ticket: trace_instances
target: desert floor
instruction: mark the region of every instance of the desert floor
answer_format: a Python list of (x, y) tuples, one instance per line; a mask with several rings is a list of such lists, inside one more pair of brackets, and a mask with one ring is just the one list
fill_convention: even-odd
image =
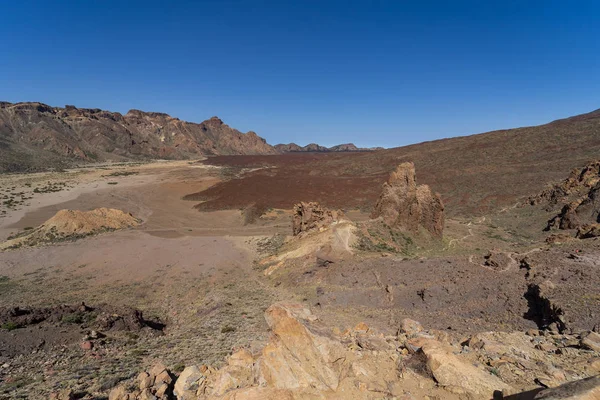
[[(578, 243), (550, 251), (539, 246), (539, 229), (528, 222), (532, 211), (447, 219), (444, 240), (430, 249), (421, 249), (412, 254), (391, 254), (361, 255), (323, 269), (310, 260), (299, 260), (287, 269), (266, 278), (257, 262), (291, 234), (291, 199), (276, 199), (281, 208), (272, 208), (255, 222), (246, 225), (240, 207), (228, 198), (203, 199), (199, 193), (227, 180), (226, 196), (235, 197), (235, 183), (256, 175), (256, 169), (207, 165), (192, 161), (168, 161), (143, 164), (106, 165), (59, 172), (0, 176), (0, 198), (5, 197), (0, 210), (0, 242), (15, 233), (42, 224), (60, 209), (90, 210), (101, 207), (118, 208), (143, 220), (141, 226), (73, 241), (0, 252), (0, 307), (48, 307), (66, 304), (106, 305), (141, 309), (145, 317), (159, 320), (166, 326), (161, 333), (124, 333), (108, 339), (106, 345), (90, 353), (79, 346), (86, 333), (79, 325), (52, 325), (0, 331), (0, 378), (4, 383), (1, 395), (12, 398), (35, 398), (53, 389), (68, 387), (102, 393), (160, 359), (172, 367), (201, 363), (219, 365), (227, 354), (239, 347), (259, 348), (269, 336), (262, 312), (271, 304), (280, 300), (304, 302), (331, 325), (348, 326), (364, 321), (392, 334), (401, 318), (412, 317), (435, 329), (463, 332), (536, 328), (534, 320), (524, 318), (529, 306), (525, 295), (529, 283), (520, 263), (527, 256), (548, 276), (571, 281), (568, 291), (594, 291), (600, 276), (598, 269), (600, 250), (596, 242), (586, 245), (585, 256), (568, 257), (582, 248)], [(350, 196), (339, 188), (333, 191), (350, 199), (346, 214), (353, 222), (367, 221), (369, 213), (362, 204), (373, 196)], [(506, 262), (496, 270), (485, 265), (484, 255), (491, 250), (505, 255)], [(585, 330), (597, 318), (575, 314), (572, 323)], [(246, 184), (240, 198), (251, 200), (252, 185)], [(311, 189), (325, 195), (328, 186), (324, 183)], [(594, 268), (587, 276), (577, 275), (578, 268)], [(600, 298), (580, 299), (594, 306)], [(371, 177), (362, 177), (353, 183), (372, 182)]]

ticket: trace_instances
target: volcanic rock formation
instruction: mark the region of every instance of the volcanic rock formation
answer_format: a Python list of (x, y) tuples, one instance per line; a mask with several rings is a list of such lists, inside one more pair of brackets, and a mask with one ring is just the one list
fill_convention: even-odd
[(529, 198), (529, 204), (534, 205), (546, 202), (548, 211), (555, 205), (563, 204), (559, 212), (547, 222), (546, 230), (557, 229), (565, 230), (578, 229), (577, 237), (584, 238), (597, 236), (595, 227), (600, 221), (600, 161), (594, 161), (581, 168), (573, 170), (567, 179), (545, 190), (538, 195)]
[[(588, 362), (590, 349), (600, 345), (599, 336), (593, 332), (580, 335), (539, 336), (539, 332), (485, 332), (458, 340), (445, 331), (425, 330), (417, 321), (401, 320), (397, 335), (386, 336), (362, 322), (344, 332), (328, 327), (303, 305), (294, 303), (277, 303), (266, 309), (265, 318), (272, 333), (270, 341), (255, 355), (243, 348), (229, 356), (224, 367), (217, 369), (204, 365), (192, 365), (185, 368), (173, 383), (172, 375), (162, 364), (138, 375), (136, 386), (130, 389), (124, 383), (110, 391), (109, 400), (168, 399), (172, 392), (178, 399), (262, 400), (299, 399), (360, 399), (419, 398), (470, 399), (513, 398), (504, 396), (517, 393), (536, 380), (558, 393), (568, 391), (589, 397), (572, 397), (595, 399), (600, 385), (599, 379), (594, 377), (600, 365)], [(568, 397), (539, 397), (544, 398), (572, 398)], [(561, 387), (568, 380), (573, 382)]]
[(339, 211), (335, 211), (326, 209), (316, 202), (302, 202), (295, 205), (293, 209), (292, 223), (293, 227), (293, 235), (296, 236), (304, 232), (316, 230), (329, 225), (334, 222), (339, 220), (344, 214)]
[(384, 223), (393, 228), (397, 228), (418, 234), (419, 228), (423, 228), (432, 235), (438, 237), (442, 236), (444, 225), (444, 206), (439, 194), (433, 194), (428, 185), (417, 185), (414, 164), (409, 161), (401, 164), (392, 172), (384, 185), (380, 196), (371, 215), (373, 219), (381, 217)]

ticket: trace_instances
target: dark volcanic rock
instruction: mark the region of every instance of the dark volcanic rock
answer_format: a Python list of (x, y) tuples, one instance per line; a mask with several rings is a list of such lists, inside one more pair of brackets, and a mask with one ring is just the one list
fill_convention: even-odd
[(584, 194), (564, 205), (561, 210), (556, 216), (549, 220), (546, 230), (550, 230), (555, 228), (562, 229), (576, 229), (589, 224), (595, 224), (600, 222), (600, 182), (596, 182), (595, 185), (590, 187), (584, 186), (585, 190)]
[(391, 227), (403, 229), (416, 234), (421, 226), (434, 236), (441, 236), (444, 228), (444, 206), (440, 196), (431, 192), (429, 186), (425, 185), (417, 186), (414, 163), (407, 162), (399, 165), (392, 173), (384, 185), (380, 196), (371, 215), (373, 219), (381, 217), (385, 223)]

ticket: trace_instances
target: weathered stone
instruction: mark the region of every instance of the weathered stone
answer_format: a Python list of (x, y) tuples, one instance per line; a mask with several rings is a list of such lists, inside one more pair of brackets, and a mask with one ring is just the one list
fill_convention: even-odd
[(585, 337), (583, 337), (581, 341), (581, 345), (585, 348), (598, 352), (600, 352), (600, 334), (597, 333), (592, 331), (588, 333)]
[(584, 239), (596, 237), (600, 236), (600, 224), (595, 223), (597, 224), (586, 224), (579, 227), (578, 228), (576, 235), (577, 238)]
[(165, 365), (161, 362), (158, 362), (148, 371), (149, 375), (153, 377), (157, 377), (163, 373), (167, 371), (167, 369)]
[(401, 321), (400, 326), (400, 332), (409, 335), (413, 335), (419, 333), (423, 331), (423, 326), (417, 321), (410, 319), (406, 318)]
[(157, 386), (163, 383), (165, 383), (169, 386), (173, 381), (173, 379), (170, 374), (167, 370), (165, 370), (155, 377), (154, 386)]
[(160, 383), (162, 384), (157, 384), (155, 385), (156, 389), (155, 394), (159, 399), (168, 398), (170, 391), (170, 385), (166, 383)]
[(554, 352), (558, 349), (557, 348), (554, 344), (545, 342), (536, 345), (536, 349), (547, 352)]
[(293, 235), (295, 236), (302, 233), (321, 229), (340, 219), (344, 215), (339, 211), (335, 211), (326, 209), (316, 202), (302, 202), (294, 205), (292, 219)]
[(343, 348), (339, 342), (335, 342), (326, 336), (313, 334), (308, 328), (306, 324), (315, 319), (309, 310), (298, 304), (276, 304), (266, 309), (265, 318), (274, 335), (272, 339), (263, 350), (260, 365), (260, 380), (269, 386), (282, 389), (311, 388), (322, 390), (335, 390), (339, 383), (339, 374), (332, 365), (333, 361), (337, 359), (339, 354), (343, 353)]
[(228, 360), (228, 365), (233, 366), (248, 367), (252, 365), (254, 361), (252, 354), (246, 349), (242, 349), (235, 353), (230, 356)]
[(125, 386), (121, 385), (112, 389), (109, 394), (109, 400), (135, 400), (139, 392), (129, 392)]
[(177, 396), (178, 400), (196, 400), (196, 393), (199, 387), (199, 382), (203, 375), (197, 366), (189, 366), (184, 369), (176, 381), (173, 392)]
[(462, 360), (457, 356), (448, 351), (441, 343), (434, 340), (431, 340), (424, 343), (421, 349), (427, 358), (427, 366), (438, 383), (450, 391), (459, 394), (463, 394), (473, 396), (476, 398), (493, 398), (494, 391), (513, 390), (510, 386), (486, 371), (475, 367), (469, 363)]
[(137, 380), (139, 384), (139, 389), (143, 391), (143, 390), (151, 387), (154, 383), (154, 377), (150, 376), (151, 375), (146, 372), (142, 372), (138, 375)]
[(143, 389), (136, 399), (137, 400), (158, 400), (156, 396), (152, 393), (150, 389)]
[(440, 196), (431, 192), (430, 188), (426, 185), (417, 186), (416, 181), (414, 163), (406, 162), (399, 165), (390, 175), (387, 182), (383, 184), (382, 192), (371, 215), (373, 219), (381, 217), (388, 226), (402, 229), (414, 233), (418, 232), (422, 227), (434, 236), (442, 236), (444, 225), (444, 206)]

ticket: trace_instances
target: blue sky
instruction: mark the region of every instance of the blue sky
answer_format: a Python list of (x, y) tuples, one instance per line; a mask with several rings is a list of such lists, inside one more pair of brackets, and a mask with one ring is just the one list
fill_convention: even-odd
[(198, 122), (216, 115), (240, 131), (254, 130), (273, 144), (284, 142), (335, 144), (350, 141), (362, 146), (395, 146), (504, 128), (532, 125), (600, 108), (600, 2), (594, 1), (311, 1), (33, 1), (3, 2), (0, 11), (0, 101), (41, 101), (56, 106), (68, 104), (125, 112), (131, 108), (165, 112), (185, 120)]

